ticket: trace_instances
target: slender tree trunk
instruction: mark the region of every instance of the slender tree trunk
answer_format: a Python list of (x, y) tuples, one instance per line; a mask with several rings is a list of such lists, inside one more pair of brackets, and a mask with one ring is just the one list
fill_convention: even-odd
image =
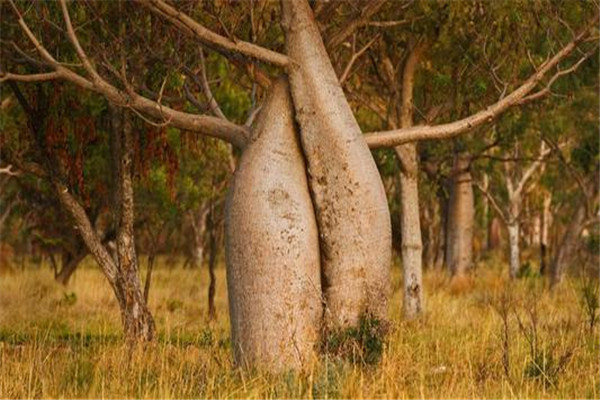
[(204, 250), (205, 248), (204, 239), (207, 227), (207, 222), (210, 210), (209, 201), (204, 201), (197, 212), (189, 212), (189, 219), (192, 232), (192, 235), (188, 243), (190, 247), (190, 261), (193, 267), (197, 267), (202, 266), (204, 259)]
[(488, 251), (492, 251), (498, 248), (501, 244), (501, 221), (496, 217), (492, 215), (490, 222), (488, 226), (488, 233), (487, 238), (488, 236), (487, 247)]
[(37, 148), (43, 159), (43, 166), (49, 178), (50, 183), (63, 209), (71, 216), (84, 243), (90, 253), (100, 266), (114, 293), (119, 305), (126, 339), (131, 342), (153, 340), (154, 324), (152, 317), (143, 300), (137, 269), (137, 259), (135, 251), (133, 232), (133, 216), (132, 157), (133, 145), (130, 121), (127, 117), (124, 122), (114, 106), (109, 105), (112, 159), (116, 172), (114, 185), (115, 195), (115, 209), (118, 213), (117, 254), (113, 258), (94, 228), (86, 211), (75, 197), (70, 192), (69, 188), (64, 182), (64, 173), (60, 162), (46, 145), (45, 128), (47, 113), (47, 96), (42, 85), (38, 86), (37, 103), (33, 109), (14, 82), (11, 86), (18, 100), (28, 115), (29, 126)]
[(546, 275), (548, 270), (548, 257), (549, 235), (550, 227), (552, 223), (551, 220), (551, 196), (549, 193), (545, 193), (544, 197), (542, 215), (541, 221), (540, 238), (540, 275)]
[(376, 165), (343, 92), (328, 56), (308, 2), (304, 0), (282, 1), (283, 25), (286, 36), (287, 53), (291, 60), (289, 74), (291, 87), (304, 155), (308, 165), (308, 177), (319, 229), (323, 283), (326, 305), (325, 320), (329, 328), (356, 327), (363, 316), (386, 320), (390, 283), (391, 245), (391, 226), (386, 194)]
[(400, 180), (401, 184), (401, 225), (403, 280), (403, 314), (406, 319), (412, 319), (422, 314), (424, 308), (423, 299), (422, 276), (422, 243), (419, 212), (418, 185), (418, 169), (416, 145), (411, 143), (395, 148), (401, 162)]
[(439, 246), (440, 236), (439, 238), (440, 218), (440, 212), (437, 199), (431, 199), (427, 207), (423, 208), (424, 214), (423, 223), (422, 225), (426, 227), (426, 241), (423, 237), (423, 264), (424, 268), (435, 268), (436, 262), (437, 250)]
[(209, 258), (208, 263), (209, 277), (208, 300), (208, 316), (211, 321), (216, 319), (215, 295), (216, 293), (216, 278), (215, 271), (217, 255), (217, 230), (218, 228), (215, 223), (214, 204), (212, 204), (210, 208), (210, 215), (209, 238), (208, 242), (209, 248)]
[(226, 243), (227, 277), (233, 347), (236, 364), (262, 368), (272, 371), (304, 368), (311, 359), (320, 329), (322, 314), (318, 231), (308, 186), (305, 163), (299, 145), (293, 117), (293, 109), (288, 87), (284, 79), (272, 84), (271, 93), (260, 113), (253, 129), (249, 143), (242, 155), (229, 190), (226, 208)]
[(438, 270), (443, 270), (445, 262), (445, 258), (447, 242), (447, 238), (446, 231), (447, 233), (448, 215), (448, 202), (445, 197), (444, 190), (440, 189), (437, 195), (437, 199), (439, 207), (440, 219), (439, 227), (437, 231), (438, 235), (438, 242), (436, 251), (435, 262), (435, 268)]
[(127, 111), (119, 110), (110, 105), (113, 124), (113, 129), (112, 133), (114, 158), (119, 161), (114, 165), (118, 166), (116, 173), (118, 177), (115, 187), (118, 213), (116, 245), (120, 285), (118, 286), (122, 292), (121, 313), (125, 334), (128, 340), (138, 340), (149, 341), (153, 339), (155, 328), (153, 319), (144, 298), (139, 275), (139, 267), (134, 238), (134, 200), (132, 176), (134, 143), (131, 117)]
[(557, 249), (556, 254), (552, 261), (551, 268), (551, 276), (550, 281), (551, 287), (555, 287), (563, 281), (565, 272), (569, 265), (569, 263), (573, 261), (576, 255), (584, 222), (586, 218), (586, 202), (584, 198), (580, 203), (570, 221)]
[(64, 251), (61, 259), (61, 269), (55, 275), (55, 280), (65, 286), (67, 285), (70, 279), (78, 266), (88, 254), (87, 250), (83, 249), (79, 249), (79, 251), (74, 255), (68, 252)]
[[(489, 198), (486, 196), (482, 196), (483, 220), (484, 232), (483, 247), (485, 252), (488, 252), (490, 249), (490, 228), (492, 216), (491, 214)], [(482, 185), (486, 192), (489, 188), (489, 176), (487, 173), (483, 173), (483, 180)]]
[(508, 222), (507, 225), (509, 240), (509, 277), (514, 280), (517, 276), (520, 268), (520, 225), (517, 219)]
[(539, 213), (534, 215), (531, 222), (531, 226), (530, 237), (529, 241), (531, 246), (538, 247), (541, 243), (542, 218)]
[(456, 156), (452, 175), (450, 195), (448, 209), (448, 220), (446, 238), (447, 238), (446, 251), (446, 264), (454, 278), (461, 278), (466, 276), (473, 264), (473, 240), (474, 218), (475, 214), (474, 207), (474, 198), (472, 184), (472, 179), (469, 168), (470, 158), (467, 154), (461, 153)]
[[(419, 173), (417, 148), (415, 143), (410, 143), (394, 148), (401, 164), (400, 172), (401, 200), (401, 228), (403, 276), (403, 312), (405, 318), (412, 319), (421, 315), (424, 310), (422, 276), (422, 239), (419, 210), (418, 173)], [(403, 69), (400, 124), (402, 128), (410, 128), (413, 124), (413, 99), (414, 77), (419, 60), (424, 47), (423, 42), (414, 46), (409, 55)]]

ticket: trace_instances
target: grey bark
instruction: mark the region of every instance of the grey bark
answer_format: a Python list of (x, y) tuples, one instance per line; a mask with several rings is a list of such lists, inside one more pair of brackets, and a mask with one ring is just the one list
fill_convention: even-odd
[[(418, 158), (416, 143), (408, 143), (394, 148), (400, 161), (401, 227), (403, 278), (403, 314), (406, 319), (412, 319), (421, 315), (424, 309), (423, 298), (422, 271), (422, 239), (419, 210), (418, 173), (419, 173)], [(413, 126), (413, 99), (414, 77), (421, 54), (424, 49), (424, 41), (415, 45), (408, 57), (403, 70), (400, 114), (400, 124), (403, 129)]]
[(447, 240), (446, 247), (446, 264), (454, 278), (463, 277), (466, 275), (473, 265), (473, 240), (474, 218), (475, 214), (474, 207), (474, 199), (472, 183), (472, 177), (470, 171), (470, 157), (464, 153), (458, 153), (455, 158), (451, 182), (451, 186), (448, 210), (448, 216), (446, 236)]
[[(113, 160), (118, 168), (116, 187), (118, 201), (117, 210), (119, 212), (117, 238), (118, 245), (117, 253), (120, 257), (112, 257), (94, 228), (85, 210), (80, 203), (70, 192), (69, 188), (64, 182), (61, 164), (45, 144), (44, 127), (48, 110), (47, 96), (42, 87), (38, 87), (38, 101), (33, 109), (14, 82), (9, 82), (19, 102), (27, 114), (31, 133), (43, 160), (42, 168), (44, 172), (43, 176), (48, 179), (61, 205), (72, 218), (82, 239), (90, 253), (98, 263), (112, 288), (120, 308), (125, 337), (129, 341), (145, 341), (154, 339), (154, 322), (144, 302), (137, 273), (137, 262), (133, 238), (133, 193), (131, 181), (131, 169), (133, 144), (131, 140), (131, 128), (124, 129), (117, 113), (111, 112), (111, 136), (113, 155)], [(117, 259), (123, 256), (123, 260)]]
[(236, 364), (262, 368), (272, 371), (304, 368), (311, 359), (318, 336), (322, 314), (318, 233), (306, 175), (306, 169), (293, 119), (293, 109), (286, 82), (281, 80), (274, 84), (269, 98), (260, 113), (247, 147), (242, 155), (229, 190), (226, 208), (226, 246), (227, 278), (233, 346)]
[(375, 163), (342, 90), (325, 48), (308, 2), (301, 1), (282, 1), (283, 23), (286, 36), (287, 53), (291, 60), (288, 70), (297, 119), (300, 126), (302, 147), (308, 166), (308, 176), (319, 229), (324, 291), (326, 303), (325, 321), (328, 327), (339, 328), (357, 325), (362, 316), (367, 315), (380, 319), (386, 319), (390, 280), (391, 248), (391, 223), (385, 191)]
[(507, 226), (509, 238), (509, 275), (512, 280), (517, 277), (520, 267), (520, 225), (517, 220), (513, 220), (508, 222)]
[(111, 131), (113, 159), (118, 160), (115, 164), (118, 178), (115, 185), (115, 195), (117, 215), (117, 233), (116, 242), (117, 252), (119, 289), (122, 293), (120, 302), (122, 319), (126, 337), (130, 340), (142, 340), (149, 341), (154, 338), (155, 325), (145, 300), (140, 281), (138, 259), (135, 247), (134, 230), (134, 198), (132, 177), (134, 141), (131, 116), (128, 112), (109, 106), (113, 126)]
[(540, 274), (545, 276), (548, 271), (548, 254), (550, 239), (549, 235), (550, 227), (552, 223), (551, 207), (552, 197), (547, 191), (544, 195), (540, 234)]
[(416, 145), (412, 143), (395, 148), (401, 162), (400, 180), (401, 184), (401, 227), (403, 279), (403, 314), (405, 319), (413, 319), (422, 314), (424, 308), (423, 299), (422, 272), (422, 243), (419, 213), (418, 182), (418, 169)]
[(551, 263), (551, 274), (550, 281), (551, 287), (555, 287), (563, 281), (565, 272), (569, 265), (575, 258), (580, 240), (581, 233), (586, 219), (587, 209), (586, 199), (584, 198), (578, 205), (573, 216), (570, 221), (557, 249), (556, 254)]
[(189, 265), (193, 268), (200, 266), (202, 266), (205, 256), (205, 236), (207, 228), (207, 224), (210, 211), (210, 201), (207, 200), (202, 203), (197, 211), (190, 211), (188, 214), (188, 219), (191, 230), (191, 234), (186, 244), (188, 255), (184, 267)]

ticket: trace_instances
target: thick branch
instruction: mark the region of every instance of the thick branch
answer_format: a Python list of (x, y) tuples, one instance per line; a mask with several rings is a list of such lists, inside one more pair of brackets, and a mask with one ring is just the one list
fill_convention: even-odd
[(404, 66), (403, 73), (401, 108), (400, 124), (401, 128), (410, 128), (413, 124), (413, 98), (414, 78), (418, 64), (422, 54), (426, 47), (426, 42), (422, 39), (413, 48), (408, 57)]
[(448, 139), (470, 131), (474, 128), (490, 122), (510, 108), (519, 104), (521, 100), (533, 90), (549, 71), (555, 67), (576, 49), (578, 43), (582, 42), (597, 22), (597, 15), (589, 25), (584, 29), (576, 37), (549, 60), (542, 64), (532, 76), (511, 93), (496, 103), (481, 111), (466, 118), (450, 123), (433, 126), (422, 125), (409, 128), (391, 130), (366, 134), (365, 138), (370, 148), (392, 147), (404, 143), (415, 141), (435, 139)]
[(152, 11), (179, 27), (194, 34), (194, 36), (204, 44), (214, 50), (226, 55), (239, 54), (249, 57), (255, 60), (261, 61), (282, 67), (286, 67), (289, 62), (288, 56), (282, 54), (245, 41), (234, 41), (220, 35), (206, 28), (184, 13), (183, 13), (161, 0), (137, 0)]
[[(18, 23), (45, 61), (55, 69), (54, 74), (55, 79), (61, 79), (69, 81), (85, 89), (94, 91), (102, 95), (111, 102), (122, 107), (127, 107), (154, 118), (165, 124), (169, 124), (177, 128), (196, 132), (221, 139), (241, 148), (245, 146), (248, 135), (248, 128), (212, 116), (198, 115), (178, 111), (135, 93), (131, 89), (125, 92), (115, 87), (102, 78), (96, 71), (79, 43), (69, 17), (65, 2), (61, 1), (68, 35), (91, 79), (91, 81), (63, 65), (51, 56), (31, 31), (14, 5), (13, 7), (18, 17)], [(2, 74), (2, 79), (9, 80), (12, 74)]]

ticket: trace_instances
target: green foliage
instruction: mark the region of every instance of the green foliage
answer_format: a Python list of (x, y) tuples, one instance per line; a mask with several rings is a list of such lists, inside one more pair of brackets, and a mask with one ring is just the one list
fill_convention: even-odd
[(517, 273), (517, 278), (537, 278), (541, 277), (541, 276), (538, 270), (534, 269), (534, 268), (530, 260), (527, 260), (526, 262), (521, 265), (518, 272)]
[(363, 315), (360, 319), (358, 327), (353, 327), (341, 330), (326, 333), (322, 348), (325, 354), (330, 354), (343, 359), (347, 359), (355, 363), (363, 363), (369, 365), (375, 364), (380, 360), (384, 347), (384, 339), (388, 329), (383, 322), (378, 319), (368, 316)]
[(77, 296), (75, 292), (65, 292), (63, 296), (63, 298), (60, 303), (62, 305), (69, 306), (73, 306), (77, 301)]

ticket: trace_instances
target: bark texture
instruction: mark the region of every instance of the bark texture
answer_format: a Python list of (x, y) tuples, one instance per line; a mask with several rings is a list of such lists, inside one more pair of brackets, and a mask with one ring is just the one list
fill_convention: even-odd
[(110, 106), (112, 123), (112, 149), (117, 177), (115, 188), (115, 196), (117, 215), (117, 235), (116, 240), (118, 267), (118, 279), (117, 290), (121, 292), (118, 297), (120, 302), (121, 314), (126, 337), (133, 340), (144, 340), (148, 341), (154, 338), (155, 325), (151, 314), (147, 306), (139, 275), (139, 266), (134, 237), (134, 199), (132, 175), (134, 142), (131, 115), (126, 111)]
[(546, 192), (544, 195), (540, 234), (540, 275), (546, 275), (548, 271), (548, 254), (550, 239), (549, 233), (552, 222), (551, 207), (552, 198), (550, 194)]
[(228, 194), (226, 213), (226, 242), (227, 276), (233, 346), (236, 364), (276, 371), (302, 368), (313, 355), (313, 347), (317, 340), (322, 316), (318, 231), (308, 186), (305, 164), (295, 130), (292, 102), (286, 82), (280, 80), (273, 85), (271, 93), (259, 116), (248, 145), (241, 158)]
[(507, 226), (509, 239), (509, 275), (511, 279), (515, 279), (517, 277), (520, 267), (520, 225), (518, 221), (510, 221)]
[(556, 254), (551, 263), (551, 276), (550, 281), (551, 287), (554, 287), (562, 282), (564, 278), (565, 272), (568, 267), (569, 263), (575, 259), (580, 238), (586, 216), (586, 202), (585, 199), (581, 201), (576, 210), (557, 249)]
[(132, 158), (133, 145), (131, 121), (127, 119), (123, 121), (121, 113), (113, 107), (109, 107), (111, 130), (111, 143), (112, 159), (115, 170), (115, 204), (114, 211), (117, 215), (117, 242), (119, 247), (113, 256), (109, 251), (110, 243), (107, 232), (103, 240), (99, 235), (82, 205), (65, 183), (63, 166), (52, 150), (46, 144), (44, 127), (48, 113), (47, 95), (39, 85), (37, 95), (39, 100), (33, 109), (16, 85), (11, 82), (11, 86), (19, 102), (28, 115), (28, 124), (37, 149), (43, 160), (41, 177), (47, 178), (57, 196), (62, 208), (70, 215), (88, 251), (98, 263), (112, 288), (120, 308), (125, 337), (129, 342), (138, 341), (148, 341), (154, 339), (154, 321), (144, 301), (138, 274), (133, 231), (134, 214), (133, 209)]
[(475, 213), (474, 206), (474, 199), (471, 174), (469, 169), (470, 159), (467, 154), (461, 153), (456, 156), (452, 175), (450, 195), (448, 209), (446, 257), (446, 264), (454, 278), (464, 277), (472, 267), (473, 261), (473, 240), (474, 218)]
[[(418, 156), (416, 143), (408, 143), (394, 148), (400, 161), (401, 227), (403, 278), (403, 312), (405, 318), (410, 319), (417, 317), (423, 312), (422, 263), (422, 239), (419, 210), (418, 173)], [(419, 59), (424, 47), (423, 41), (414, 47), (408, 57), (403, 70), (400, 124), (403, 129), (413, 126), (413, 100), (414, 78)]]
[(406, 319), (412, 319), (422, 314), (423, 310), (422, 265), (422, 242), (419, 211), (418, 176), (418, 168), (416, 144), (412, 143), (395, 148), (401, 162), (400, 180), (401, 206), (401, 240), (403, 275), (403, 314)]
[(357, 325), (362, 314), (381, 319), (386, 319), (390, 276), (391, 250), (391, 224), (387, 201), (382, 182), (374, 161), (337, 79), (307, 0), (295, 1), (282, 1), (283, 20), (286, 37), (287, 53), (290, 58), (289, 74), (297, 121), (300, 125), (302, 146), (308, 165), (308, 176), (319, 228), (323, 283), (326, 304), (325, 321), (329, 327), (338, 328)]

